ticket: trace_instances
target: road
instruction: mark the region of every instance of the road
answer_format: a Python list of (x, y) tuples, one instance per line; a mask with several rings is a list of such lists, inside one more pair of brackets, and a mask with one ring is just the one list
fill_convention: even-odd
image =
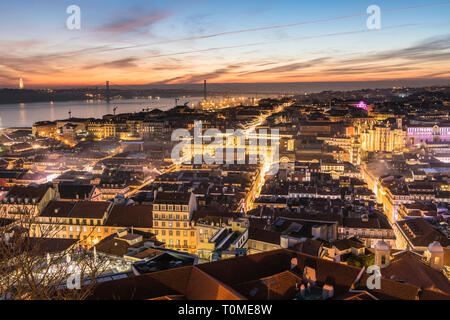
[[(264, 157), (264, 161), (261, 166), (258, 170), (257, 176), (253, 183), (253, 184), (250, 190), (247, 194), (244, 201), (244, 212), (246, 213), (253, 209), (255, 199), (259, 197), (261, 190), (264, 185), (265, 181), (265, 176), (270, 170), (273, 164), (273, 157)], [(271, 112), (261, 116), (259, 121), (253, 126), (246, 131), (247, 137), (254, 130), (259, 126), (264, 124), (269, 116), (275, 113), (282, 112), (286, 106), (281, 105)]]

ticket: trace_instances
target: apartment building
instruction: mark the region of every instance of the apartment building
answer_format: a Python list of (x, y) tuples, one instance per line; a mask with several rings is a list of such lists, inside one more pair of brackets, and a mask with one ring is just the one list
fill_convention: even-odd
[(167, 248), (196, 254), (197, 244), (196, 231), (194, 226), (191, 224), (193, 212), (197, 209), (197, 202), (193, 193), (171, 192), (157, 192), (154, 202), (153, 209), (153, 225), (152, 232), (156, 234), (158, 241), (165, 243)]
[(0, 217), (14, 219), (18, 219), (25, 214), (27, 214), (33, 217), (38, 215), (43, 211), (50, 201), (57, 198), (58, 194), (57, 190), (50, 185), (45, 185), (35, 186), (31, 185), (26, 187), (22, 186), (16, 186), (12, 188), (0, 203)]
[(76, 239), (80, 240), (82, 246), (90, 247), (96, 244), (113, 234), (127, 230), (137, 230), (143, 232), (150, 233), (152, 225), (152, 206), (146, 205), (129, 205), (119, 204), (112, 202), (86, 201), (77, 201), (73, 202), (63, 201), (51, 201), (39, 216), (34, 221), (30, 231), (32, 237), (37, 237), (42, 236), (55, 238)]

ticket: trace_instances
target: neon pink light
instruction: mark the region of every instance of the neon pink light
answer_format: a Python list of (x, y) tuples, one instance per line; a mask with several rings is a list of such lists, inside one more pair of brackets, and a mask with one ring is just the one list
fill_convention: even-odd
[(364, 101), (360, 101), (360, 103), (355, 105), (356, 109), (357, 108), (363, 109), (367, 111), (368, 110), (367, 105)]

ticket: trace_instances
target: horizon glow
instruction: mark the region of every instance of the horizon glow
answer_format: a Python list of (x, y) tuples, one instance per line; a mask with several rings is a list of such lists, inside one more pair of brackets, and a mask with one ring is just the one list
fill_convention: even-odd
[[(120, 85), (201, 83), (204, 79), (211, 83), (343, 82), (392, 80), (401, 79), (450, 79), (450, 25), (447, 21), (450, 14), (450, 2), (401, 1), (342, 1), (338, 3), (330, 0), (311, 3), (304, 1), (285, 0), (280, 2), (250, 0), (245, 2), (234, 0), (226, 2), (199, 0), (159, 0), (150, 2), (141, 0), (119, 1), (61, 1), (57, 3), (48, 0), (31, 3), (21, 0), (11, 3), (0, 3), (0, 18), (1, 37), (0, 86), (18, 88), (20, 77), (27, 88), (74, 86), (101, 86), (107, 80)], [(74, 4), (81, 8), (81, 22), (80, 31), (66, 28), (67, 8)], [(372, 5), (381, 7), (381, 30), (366, 29), (367, 8)]]

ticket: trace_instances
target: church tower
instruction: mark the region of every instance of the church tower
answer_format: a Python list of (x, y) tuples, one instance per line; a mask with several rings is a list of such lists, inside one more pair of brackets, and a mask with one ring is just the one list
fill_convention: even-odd
[(376, 244), (375, 249), (375, 265), (379, 266), (380, 268), (384, 268), (390, 265), (390, 257), (391, 249), (389, 244), (383, 241), (380, 241)]
[(425, 252), (425, 256), (427, 257), (428, 262), (431, 267), (438, 270), (442, 270), (444, 266), (444, 250), (440, 243), (438, 241), (434, 241), (434, 242), (430, 244)]

